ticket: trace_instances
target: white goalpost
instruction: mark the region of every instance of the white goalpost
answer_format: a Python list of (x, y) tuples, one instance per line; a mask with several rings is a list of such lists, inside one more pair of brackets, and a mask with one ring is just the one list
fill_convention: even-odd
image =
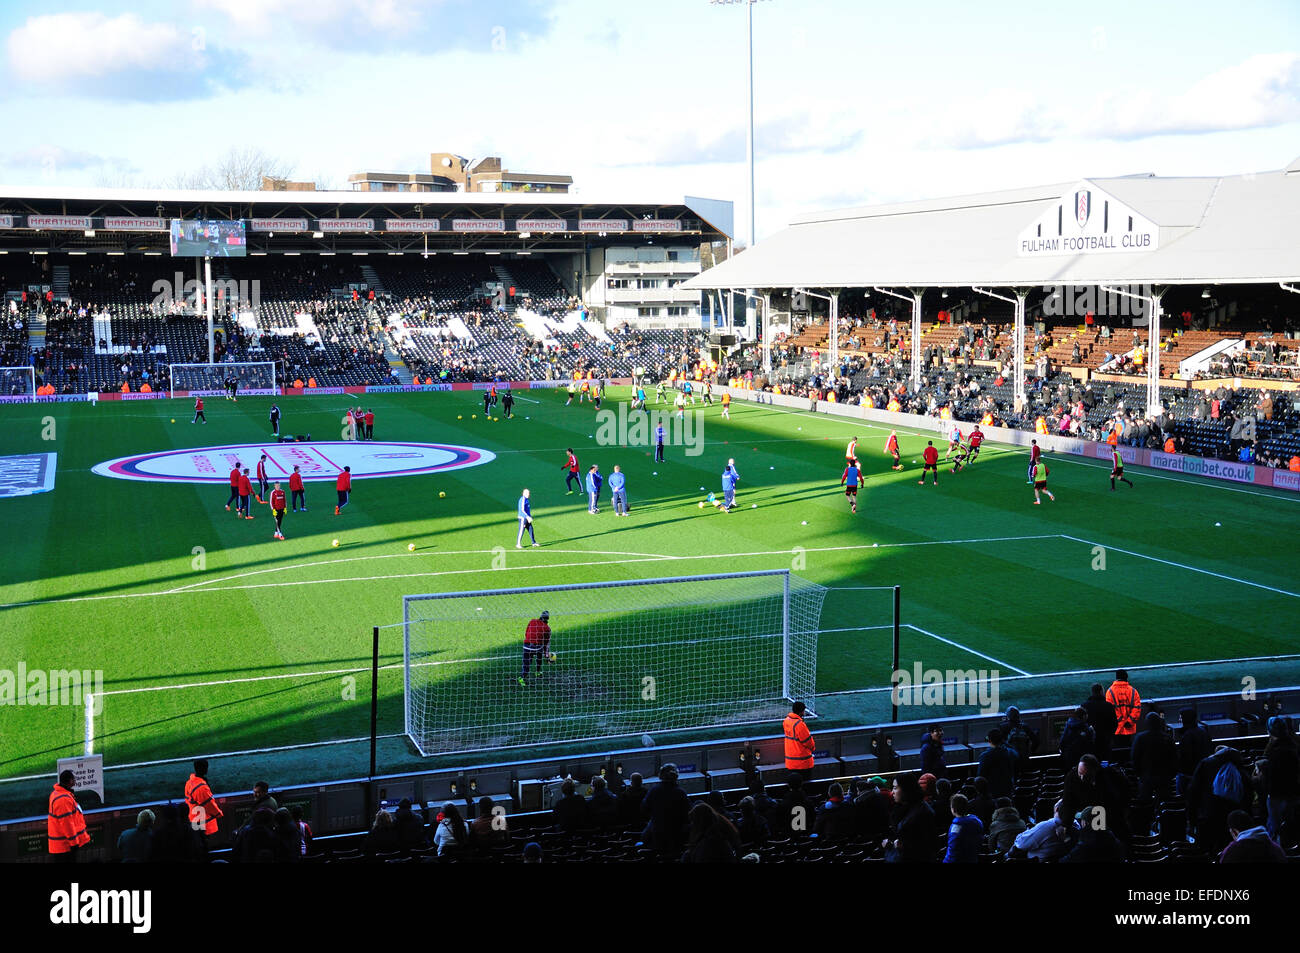
[(276, 382), (276, 364), (272, 362), (219, 362), (203, 363), (169, 364), (170, 396), (225, 396), (228, 392), (229, 382), (232, 378), (237, 386), (236, 394), (247, 394), (257, 396), (272, 396), (281, 394)]
[[(779, 721), (793, 700), (803, 700), (815, 715), (817, 637), (823, 600), (829, 590), (782, 570), (404, 596), (404, 696), (406, 733), (422, 756), (449, 751), (464, 752)], [(550, 639), (545, 651), (525, 653), (524, 632), (547, 611)]]
[(35, 395), (36, 387), (34, 366), (8, 366), (0, 367), (0, 397), (31, 397)]

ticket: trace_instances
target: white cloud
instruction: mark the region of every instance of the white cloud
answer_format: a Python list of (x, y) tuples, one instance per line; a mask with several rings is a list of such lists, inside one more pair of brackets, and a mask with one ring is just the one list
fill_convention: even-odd
[(10, 34), (7, 43), (9, 67), (16, 79), (48, 86), (58, 86), (84, 78), (101, 77), (115, 72), (156, 69), (193, 52), (194, 37), (170, 24), (145, 22), (131, 12), (110, 18), (101, 13), (66, 13), (32, 17)]

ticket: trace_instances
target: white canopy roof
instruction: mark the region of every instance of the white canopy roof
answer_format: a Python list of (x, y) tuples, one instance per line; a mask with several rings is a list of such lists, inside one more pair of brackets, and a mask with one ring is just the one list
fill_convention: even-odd
[(1300, 158), (1286, 170), (1215, 178), (1159, 178), (1151, 175), (1099, 179), (945, 199), (817, 213), (795, 221), (787, 229), (685, 283), (690, 289), (992, 286), (1027, 287), (1038, 285), (1275, 283), (1300, 279)]

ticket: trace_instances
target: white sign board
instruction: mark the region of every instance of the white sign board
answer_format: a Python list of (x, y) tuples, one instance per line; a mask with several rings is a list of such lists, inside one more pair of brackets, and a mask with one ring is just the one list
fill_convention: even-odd
[(1140, 253), (1157, 250), (1159, 242), (1159, 226), (1085, 180), (1067, 191), (1018, 236), (1017, 253), (1019, 257), (1044, 257), (1115, 253)]
[(84, 755), (86, 756), (58, 759), (56, 765), (56, 776), (67, 770), (71, 770), (75, 775), (74, 785), (75, 789), (96, 791), (102, 804), (105, 803), (103, 755)]

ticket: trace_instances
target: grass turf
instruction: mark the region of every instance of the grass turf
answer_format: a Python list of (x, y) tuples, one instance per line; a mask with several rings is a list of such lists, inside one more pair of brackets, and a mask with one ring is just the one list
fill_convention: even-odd
[[(703, 454), (670, 446), (665, 464), (654, 464), (647, 447), (598, 446), (591, 406), (565, 407), (562, 393), (530, 392), (512, 420), (485, 421), (479, 394), (370, 395), (378, 440), (428, 441), (480, 447), (498, 454), (488, 465), (442, 474), (356, 481), (351, 505), (335, 518), (332, 486), (308, 484), (309, 513), (288, 515), (285, 542), (274, 541), (266, 507), (249, 523), (224, 512), (224, 486), (127, 482), (90, 473), (96, 463), (126, 454), (256, 441), (266, 436), (267, 397), (208, 401), (208, 425), (190, 425), (188, 403), (165, 401), (4, 407), (0, 453), (58, 452), (54, 492), (0, 501), (7, 537), (0, 569), (0, 670), (102, 669), (107, 697), (95, 723), (96, 747), (110, 766), (256, 750), (224, 761), (225, 790), (258, 774), (282, 783), (365, 774), (364, 744), (317, 744), (363, 738), (368, 733), (371, 627), (399, 622), (403, 594), (784, 568), (828, 587), (817, 663), (818, 711), (825, 724), (851, 724), (889, 717), (891, 593), (856, 587), (903, 586), (903, 667), (997, 670), (1001, 704), (1058, 704), (1079, 699), (1114, 666), (1127, 665), (1143, 695), (1297, 683), (1297, 650), (1300, 496), (1128, 469), (1135, 486), (1110, 490), (1105, 465), (1048, 455), (1055, 501), (1034, 506), (1023, 451), (986, 443), (978, 461), (959, 475), (942, 466), (939, 486), (917, 486), (918, 459), (929, 435), (899, 431), (906, 471), (892, 472), (880, 426), (735, 402), (728, 422), (704, 408)], [(0, 801), (38, 806), (56, 758), (82, 751), (85, 713), (78, 707), (4, 707), (0, 778), (40, 775), (40, 781), (0, 783)], [(402, 732), (401, 629), (389, 626), (381, 634), (380, 717), (381, 771), (443, 763), (416, 758)], [(565, 496), (561, 465), (568, 446), (607, 475), (617, 463), (627, 472), (631, 517), (616, 519), (607, 503), (592, 517), (581, 495)], [(110, 772), (110, 798), (114, 803), (176, 794), (183, 764)], [(285, 401), (282, 430), (334, 437), (345, 397)], [(854, 516), (838, 484), (846, 440), (856, 433), (866, 481)], [(591, 716), (602, 695), (575, 709), (570, 678), (529, 687), (552, 713)], [(522, 486), (530, 486), (541, 548), (514, 551), (514, 503)], [(719, 473), (730, 456), (742, 475), (735, 513), (699, 507), (702, 486), (720, 495)], [(973, 711), (948, 706), (900, 713), (904, 719)], [(734, 681), (738, 673), (723, 666), (700, 677)], [(631, 733), (588, 748), (639, 744)]]

